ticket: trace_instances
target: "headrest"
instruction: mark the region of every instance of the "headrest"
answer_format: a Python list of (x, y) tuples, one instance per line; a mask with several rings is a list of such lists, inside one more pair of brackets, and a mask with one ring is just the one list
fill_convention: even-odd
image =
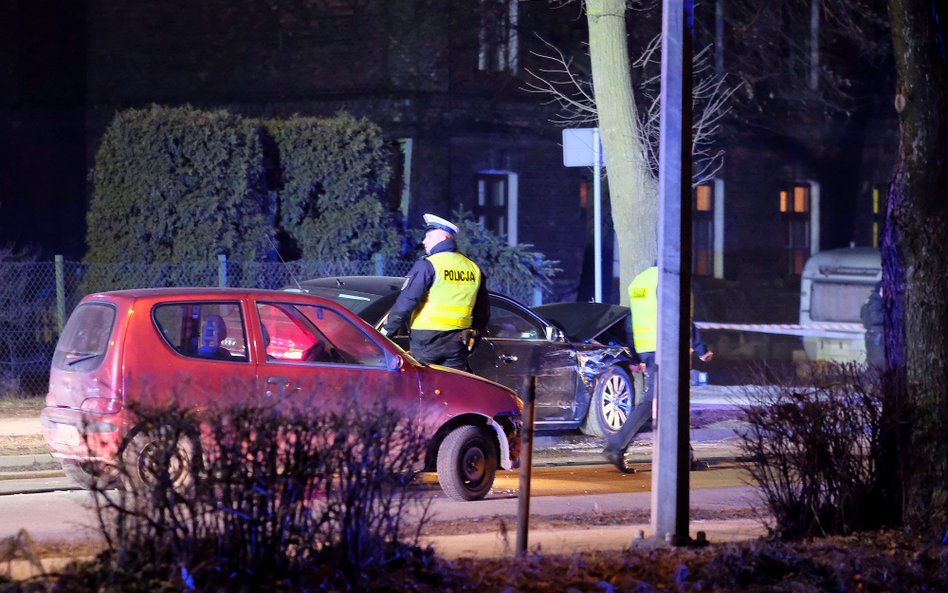
[(206, 345), (212, 342), (219, 344), (227, 337), (227, 332), (226, 325), (222, 317), (218, 315), (210, 315), (205, 319), (202, 334), (202, 343)]

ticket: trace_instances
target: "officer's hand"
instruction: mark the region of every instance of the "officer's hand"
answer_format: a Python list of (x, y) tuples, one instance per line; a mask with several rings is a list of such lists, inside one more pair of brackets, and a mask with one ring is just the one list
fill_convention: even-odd
[(709, 350), (704, 354), (699, 356), (699, 360), (703, 361), (701, 362), (706, 362), (710, 361), (713, 357), (713, 352)]
[(461, 339), (468, 352), (473, 352), (479, 343), (480, 339), (480, 332), (470, 328), (461, 332)]
[(387, 328), (383, 327), (379, 329), (379, 332), (384, 336), (388, 337), (390, 334), (389, 330)]

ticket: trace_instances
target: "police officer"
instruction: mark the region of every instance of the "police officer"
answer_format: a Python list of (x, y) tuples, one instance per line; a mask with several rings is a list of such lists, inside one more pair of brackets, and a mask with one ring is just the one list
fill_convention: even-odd
[(454, 223), (427, 212), (424, 216), (426, 232), (423, 244), (427, 255), (414, 264), (383, 327), (383, 333), (390, 336), (395, 335), (405, 326), (410, 327), (410, 349), (413, 356), (421, 362), (438, 364), (470, 372), (468, 360), (488, 322), (489, 310), (485, 278), (477, 264), (459, 252), (454, 238), (459, 229)]
[[(649, 377), (647, 389), (651, 391), (654, 386), (654, 376), (655, 352), (657, 348), (658, 296), (658, 266), (651, 266), (636, 276), (630, 284), (629, 291), (634, 346)], [(696, 326), (691, 323), (691, 348), (702, 362), (710, 361), (713, 355), (701, 338)]]
[[(618, 432), (609, 439), (602, 453), (612, 463), (625, 472), (631, 471), (625, 462), (625, 451), (635, 435), (652, 415), (652, 403), (655, 392), (655, 356), (657, 348), (658, 320), (658, 266), (652, 266), (637, 275), (629, 285), (629, 290), (633, 346), (641, 363), (641, 370), (646, 373), (646, 392), (643, 401), (636, 407)], [(713, 355), (701, 338), (696, 326), (691, 323), (691, 348), (703, 362), (710, 361)]]
[(885, 355), (883, 333), (884, 315), (882, 282), (878, 281), (861, 309), (861, 319), (866, 330), (865, 335), (866, 359), (869, 364), (881, 368), (886, 362)]

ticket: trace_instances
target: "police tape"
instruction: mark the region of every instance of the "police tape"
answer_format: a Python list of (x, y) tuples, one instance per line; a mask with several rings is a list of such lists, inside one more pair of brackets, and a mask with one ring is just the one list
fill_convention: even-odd
[(863, 339), (865, 331), (864, 326), (859, 323), (841, 323), (819, 322), (808, 324), (751, 324), (704, 322), (694, 322), (697, 328), (703, 330), (720, 330), (743, 331), (783, 335), (792, 335), (810, 337), (818, 337), (834, 339)]

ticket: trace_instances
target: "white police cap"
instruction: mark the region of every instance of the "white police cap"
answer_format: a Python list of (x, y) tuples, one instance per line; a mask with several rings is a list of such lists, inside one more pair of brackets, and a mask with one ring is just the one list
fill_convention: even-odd
[(453, 223), (445, 219), (430, 213), (425, 213), (423, 216), (426, 229), (438, 229), (446, 231), (455, 235), (458, 231), (458, 227)]

